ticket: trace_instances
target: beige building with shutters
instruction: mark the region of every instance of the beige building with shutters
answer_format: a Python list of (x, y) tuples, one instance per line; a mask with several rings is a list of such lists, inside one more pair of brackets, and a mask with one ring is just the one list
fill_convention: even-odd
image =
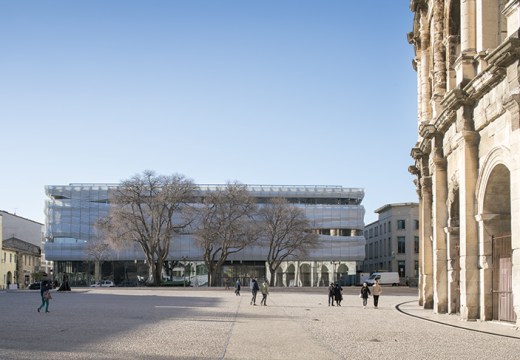
[(377, 220), (365, 226), (364, 235), (366, 240), (365, 251), (366, 256), (362, 266), (362, 272), (366, 273), (379, 272), (398, 272), (401, 285), (417, 286), (418, 277), (419, 231), (418, 208), (418, 203), (394, 203), (382, 206), (374, 211), (379, 216)]
[(411, 9), (414, 13), (413, 31), (407, 35), (415, 50), (413, 66), (417, 73), (418, 99), (418, 140), (411, 152), (414, 162), (409, 171), (417, 177), (416, 184), (419, 197), (420, 248), (419, 285), (419, 301), (422, 306), (440, 313), (458, 314), (462, 319), (496, 320), (520, 324), (520, 188), (520, 40), (519, 36), (520, 14), (520, 0), (411, 0)]

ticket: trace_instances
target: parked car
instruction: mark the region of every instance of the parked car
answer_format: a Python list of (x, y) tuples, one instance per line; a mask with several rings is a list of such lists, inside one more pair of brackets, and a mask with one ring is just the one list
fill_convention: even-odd
[(102, 280), (90, 285), (90, 287), (113, 287), (115, 286), (113, 281), (109, 280)]

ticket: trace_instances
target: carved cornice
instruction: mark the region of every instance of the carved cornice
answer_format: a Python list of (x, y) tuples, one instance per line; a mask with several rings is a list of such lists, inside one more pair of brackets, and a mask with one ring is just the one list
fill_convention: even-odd
[(470, 99), (465, 91), (460, 89), (456, 88), (447, 93), (444, 98), (441, 102), (441, 104), (445, 109), (450, 110), (455, 110), (459, 108), (464, 105), (471, 103), (471, 99)]
[(416, 160), (418, 160), (422, 158), (424, 154), (423, 153), (422, 151), (419, 147), (415, 147), (411, 149), (411, 151), (410, 156)]
[(423, 10), (423, 11), (427, 11), (428, 9), (428, 5), (427, 0), (411, 0), (410, 7), (410, 8), (412, 12), (417, 12)]
[(420, 136), (424, 138), (429, 139), (433, 138), (437, 132), (435, 125), (427, 123), (421, 123), (419, 127), (419, 132)]
[(510, 37), (506, 40), (485, 58), (489, 65), (493, 65), (497, 67), (507, 67), (520, 58), (520, 38)]
[(415, 165), (412, 165), (408, 167), (408, 172), (413, 175), (420, 175), (420, 171), (419, 170)]

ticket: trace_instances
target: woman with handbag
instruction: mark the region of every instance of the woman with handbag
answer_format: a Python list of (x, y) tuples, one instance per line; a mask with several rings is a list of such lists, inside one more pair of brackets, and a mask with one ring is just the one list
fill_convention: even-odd
[(47, 313), (49, 312), (48, 308), (50, 299), (52, 299), (52, 296), (50, 292), (51, 286), (50, 284), (46, 282), (42, 282), (41, 289), (42, 290), (41, 294), (42, 298), (42, 303), (37, 309), (38, 313), (45, 305), (45, 312)]

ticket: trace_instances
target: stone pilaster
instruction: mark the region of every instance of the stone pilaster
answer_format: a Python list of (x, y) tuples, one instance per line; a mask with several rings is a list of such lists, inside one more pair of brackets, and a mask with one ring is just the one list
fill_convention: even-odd
[[(479, 261), (478, 229), (475, 217), (476, 215), (475, 193), (478, 174), (478, 148), (479, 136), (476, 132), (469, 130), (462, 130), (463, 140), (460, 145), (461, 153), (459, 168), (460, 172), (460, 238), (461, 236), (460, 249), (461, 283), (461, 307), (460, 311), (462, 319), (477, 319), (479, 315), (479, 271), (478, 267)], [(463, 107), (461, 117), (466, 129), (472, 121), (470, 107)]]
[(429, 22), (426, 11), (421, 11), (420, 26), (421, 26), (420, 33), (420, 57), (421, 55), (420, 63), (420, 89), (421, 105), (420, 122), (428, 121), (431, 117), (431, 109), (430, 105), (431, 93), (431, 88), (429, 76), (430, 74), (430, 61), (429, 57), (430, 41)]
[(422, 251), (421, 256), (421, 265), (422, 271), (420, 292), (422, 292), (422, 306), (427, 309), (433, 309), (433, 295), (434, 291), (433, 284), (433, 266), (432, 225), (432, 179), (428, 176), (423, 176), (421, 180), (422, 197), (420, 213), (422, 222), (421, 229), (421, 237), (420, 239)]
[(456, 70), (457, 84), (460, 85), (465, 86), (469, 80), (473, 78), (475, 75), (474, 55), (476, 54), (476, 0), (461, 0), (461, 54), (456, 63)]
[(434, 312), (441, 313), (446, 313), (448, 308), (447, 273), (447, 259), (446, 236), (444, 229), (447, 224), (447, 211), (446, 207), (447, 199), (447, 187), (446, 160), (442, 155), (442, 136), (436, 135), (434, 139), (434, 168), (432, 176), (433, 204), (433, 242), (433, 269), (434, 301), (433, 306)]

